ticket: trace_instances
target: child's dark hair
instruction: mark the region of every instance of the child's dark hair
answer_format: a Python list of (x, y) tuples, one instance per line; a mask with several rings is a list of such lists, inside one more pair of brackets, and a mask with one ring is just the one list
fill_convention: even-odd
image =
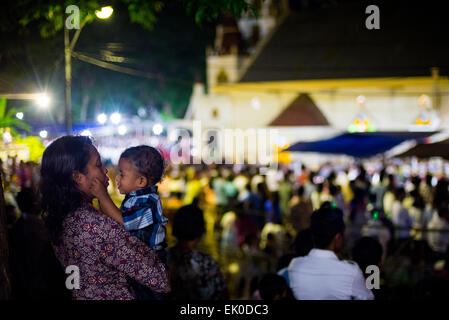
[(147, 178), (150, 184), (154, 185), (161, 181), (165, 168), (165, 163), (163, 158), (160, 152), (155, 148), (149, 146), (143, 145), (139, 145), (141, 146), (131, 147), (127, 149), (121, 154), (120, 158), (125, 158), (130, 160), (137, 168), (140, 174), (141, 174)]

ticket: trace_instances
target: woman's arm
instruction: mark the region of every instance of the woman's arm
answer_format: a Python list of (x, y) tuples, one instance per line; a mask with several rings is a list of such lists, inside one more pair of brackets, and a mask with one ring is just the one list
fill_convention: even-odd
[(97, 215), (101, 221), (98, 231), (102, 241), (100, 247), (100, 258), (107, 264), (113, 267), (142, 284), (149, 287), (155, 292), (166, 293), (170, 291), (169, 275), (167, 268), (158, 257), (155, 250), (151, 249), (138, 239), (132, 235), (116, 222), (101, 215)]
[(110, 197), (105, 186), (97, 177), (92, 184), (91, 187), (92, 194), (97, 198), (100, 204), (101, 210), (104, 213), (122, 225), (124, 225), (122, 216), (122, 212), (117, 208)]

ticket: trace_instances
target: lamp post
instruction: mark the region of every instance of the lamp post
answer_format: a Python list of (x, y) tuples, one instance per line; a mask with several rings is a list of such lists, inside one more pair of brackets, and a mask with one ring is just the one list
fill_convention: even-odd
[[(69, 31), (66, 25), (64, 23), (64, 43), (65, 65), (65, 121), (66, 131), (69, 136), (71, 133), (72, 125), (71, 102), (71, 56), (75, 45), (79, 37), (80, 32), (87, 22), (91, 20), (94, 17), (89, 13), (84, 19), (81, 24), (79, 29), (77, 29), (72, 40), (70, 42), (69, 35)], [(113, 11), (112, 7), (108, 6), (109, 7), (103, 7), (101, 11), (96, 11), (95, 13), (98, 18), (102, 19), (106, 19), (111, 16)]]
[(71, 128), (72, 124), (71, 119), (71, 52), (69, 42), (69, 32), (66, 26), (64, 26), (64, 42), (65, 50), (64, 48), (65, 58), (65, 119), (66, 131), (69, 136), (71, 133)]

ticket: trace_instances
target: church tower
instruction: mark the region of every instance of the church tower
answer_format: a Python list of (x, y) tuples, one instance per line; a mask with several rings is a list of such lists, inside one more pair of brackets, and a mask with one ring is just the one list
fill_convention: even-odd
[(276, 25), (281, 16), (287, 9), (287, 5), (285, 0), (251, 0), (251, 5), (258, 11), (258, 16), (257, 20), (252, 11), (245, 12), (237, 22), (230, 14), (224, 15), (216, 28), (216, 35), (214, 47), (208, 47), (206, 52), (207, 62), (207, 81), (209, 89), (213, 86), (220, 83), (233, 83), (239, 80), (245, 65), (256, 51), (257, 47), (262, 41)]

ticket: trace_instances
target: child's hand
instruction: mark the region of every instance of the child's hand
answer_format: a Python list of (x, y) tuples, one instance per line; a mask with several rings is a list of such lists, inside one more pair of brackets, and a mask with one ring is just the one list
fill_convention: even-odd
[(107, 197), (108, 197), (108, 195), (106, 187), (98, 178), (94, 178), (94, 180), (91, 185), (90, 188), (91, 193), (98, 199), (101, 201), (103, 199)]
[(98, 178), (95, 178), (90, 187), (91, 193), (99, 200), (101, 211), (105, 214), (118, 222), (122, 225), (124, 225), (121, 211), (117, 208), (107, 192), (107, 189), (105, 184), (101, 182)]

